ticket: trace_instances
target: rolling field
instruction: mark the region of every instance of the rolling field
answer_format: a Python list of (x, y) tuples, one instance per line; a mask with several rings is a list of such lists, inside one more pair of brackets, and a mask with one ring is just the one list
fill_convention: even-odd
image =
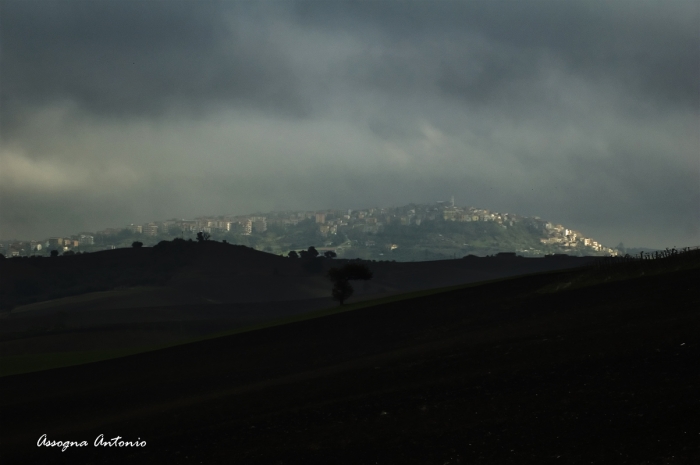
[[(346, 261), (317, 259), (318, 271), (309, 273), (302, 260), (293, 260), (239, 246), (218, 243), (188, 244), (182, 254), (155, 249), (123, 249), (55, 259), (14, 259), (0, 262), (0, 271), (5, 279), (0, 282), (0, 299), (12, 308), (0, 313), (0, 376), (74, 365), (167, 347), (220, 334), (253, 328), (333, 307), (335, 303), (329, 298), (331, 285), (324, 275), (331, 266), (341, 266)], [(351, 303), (385, 298), (422, 290), (479, 282), (522, 274), (571, 268), (590, 263), (591, 257), (562, 257), (554, 259), (503, 259), (481, 258), (409, 263), (367, 262), (374, 273), (374, 279), (357, 285)], [(9, 305), (30, 298), (22, 291), (33, 290), (29, 304)]]
[[(355, 464), (396, 463), (445, 464), (574, 463), (683, 464), (700, 463), (700, 372), (696, 367), (700, 354), (697, 332), (700, 322), (699, 268), (588, 285), (571, 291), (554, 284), (572, 281), (577, 271), (533, 275), (352, 309), (328, 315), (91, 364), (5, 377), (0, 381), (1, 451), (3, 463), (136, 463)], [(96, 448), (91, 445), (98, 435), (148, 441), (146, 447)], [(52, 440), (88, 441), (89, 448), (36, 447), (42, 433)]]

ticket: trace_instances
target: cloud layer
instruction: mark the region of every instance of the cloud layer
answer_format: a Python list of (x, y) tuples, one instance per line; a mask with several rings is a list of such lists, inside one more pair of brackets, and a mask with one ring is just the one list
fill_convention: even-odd
[(425, 203), (454, 195), (458, 203), (542, 217), (575, 228), (608, 244), (659, 246), (700, 244), (700, 37), (700, 7), (695, 1), (676, 1), (310, 2), (22, 2), (0, 2), (0, 135), (0, 237), (36, 238), (164, 218), (288, 209), (345, 208)]

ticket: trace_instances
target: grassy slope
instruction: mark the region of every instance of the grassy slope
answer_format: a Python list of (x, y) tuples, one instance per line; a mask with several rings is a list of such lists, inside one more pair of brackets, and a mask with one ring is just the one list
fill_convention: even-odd
[[(80, 350), (12, 355), (3, 354), (0, 358), (0, 377), (78, 365), (117, 358), (140, 353), (163, 349), (168, 347), (221, 337), (322, 317), (353, 310), (412, 299), (477, 286), (490, 284), (516, 278), (499, 278), (486, 281), (404, 293), (347, 304), (341, 307), (336, 305), (324, 309), (312, 311), (223, 331), (201, 337), (181, 337), (169, 342), (138, 344), (131, 347), (94, 350)], [(128, 296), (144, 294), (150, 295), (152, 288), (118, 290), (64, 298), (54, 301), (31, 304), (16, 310), (21, 312), (59, 307), (80, 305), (85, 303), (102, 304), (102, 311), (107, 302), (124, 301), (122, 293)], [(569, 271), (542, 272), (551, 277), (572, 275)], [(162, 288), (156, 288), (155, 291), (161, 292)]]
[[(552, 276), (538, 275), (424, 296), (94, 364), (4, 378), (0, 388), (2, 407), (2, 452), (7, 464), (20, 457), (44, 464), (81, 456), (86, 462), (119, 463), (125, 460), (140, 463), (522, 463), (696, 463), (700, 460), (697, 393), (700, 383), (695, 364), (700, 354), (695, 332), (700, 323), (696, 285), (700, 274), (696, 269), (588, 286), (577, 290), (539, 293), (552, 285)], [(147, 449), (72, 451), (37, 449), (34, 443), (43, 432), (56, 439), (92, 439), (98, 434), (148, 439)]]
[[(113, 358), (187, 342), (217, 331), (214, 321), (202, 322), (200, 316), (211, 311), (218, 304), (230, 310), (227, 314), (213, 311), (222, 328), (241, 328), (250, 324), (239, 317), (241, 302), (290, 300), (327, 296), (330, 285), (322, 275), (307, 275), (302, 271), (301, 262), (234, 246), (214, 243), (193, 247), (188, 266), (170, 268), (168, 285), (129, 287), (70, 296), (16, 307), (12, 313), (1, 314), (0, 349), (0, 375), (16, 374)], [(456, 283), (484, 281), (497, 276), (524, 274), (539, 270), (578, 266), (586, 259), (569, 258), (560, 260), (538, 259), (501, 260), (495, 259), (457, 260), (414, 263), (370, 263), (376, 277), (370, 282), (357, 285), (357, 300), (409, 290), (442, 287)], [(114, 283), (136, 270), (145, 275), (154, 266), (158, 277), (159, 258), (148, 250), (133, 248), (52, 260), (21, 260), (3, 264), (17, 271), (32, 272), (35, 280), (53, 282), (58, 276), (87, 273), (92, 265), (111, 270)], [(270, 320), (264, 312), (283, 313), (281, 307), (292, 307), (288, 303), (278, 302), (279, 309), (261, 309), (259, 317), (248, 314), (251, 320)], [(164, 313), (169, 307), (179, 323), (173, 325), (173, 317)], [(313, 310), (324, 304), (320, 300), (308, 306)], [(337, 265), (335, 261), (323, 261), (325, 268)], [(134, 320), (140, 315), (143, 321)]]
[[(322, 297), (328, 295), (328, 282), (322, 275), (332, 266), (338, 266), (338, 261), (321, 260), (322, 268), (316, 276), (304, 271), (303, 261), (289, 259), (239, 246), (210, 242), (200, 244), (185, 243), (164, 248), (120, 249), (66, 257), (14, 259), (0, 260), (0, 311), (7, 312), (14, 308), (39, 302), (82, 295), (138, 286), (163, 286), (180, 298), (185, 296), (190, 300), (231, 303), (236, 302), (282, 301)], [(473, 261), (453, 260), (429, 263), (373, 263), (369, 265), (376, 273), (375, 279), (367, 285), (369, 292), (402, 291), (438, 287), (470, 281), (477, 281), (507, 275), (515, 275), (548, 269), (568, 268), (584, 264), (581, 260), (570, 258), (562, 260), (519, 260), (507, 263), (488, 259)], [(123, 302), (125, 306), (137, 307), (169, 305), (170, 297), (154, 291), (141, 296), (141, 304), (136, 296)], [(365, 292), (364, 287), (357, 292)]]

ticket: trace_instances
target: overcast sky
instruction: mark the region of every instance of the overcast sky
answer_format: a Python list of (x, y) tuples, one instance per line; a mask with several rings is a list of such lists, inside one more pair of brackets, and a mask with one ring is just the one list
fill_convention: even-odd
[(539, 217), (577, 230), (606, 244), (655, 247), (700, 245), (700, 5), (696, 0), (551, 0), (302, 2), (116, 1), (0, 1), (0, 238), (36, 239), (163, 219), (276, 210), (383, 207), (455, 198), (456, 204)]

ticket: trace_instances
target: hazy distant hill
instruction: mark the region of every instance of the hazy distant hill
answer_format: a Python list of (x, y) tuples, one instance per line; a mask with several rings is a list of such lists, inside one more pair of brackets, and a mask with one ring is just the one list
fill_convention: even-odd
[(445, 203), (430, 205), (411, 204), (401, 207), (354, 210), (327, 210), (311, 212), (276, 212), (237, 216), (200, 217), (193, 220), (176, 219), (109, 229), (93, 233), (30, 243), (22, 242), (7, 245), (6, 256), (15, 253), (21, 255), (48, 255), (50, 249), (84, 251), (92, 251), (131, 246), (132, 241), (141, 241), (147, 247), (175, 237), (192, 238), (199, 232), (210, 234), (212, 239), (242, 245), (272, 253), (286, 255), (291, 250), (299, 250), (314, 246), (321, 250), (333, 250), (342, 258), (358, 258), (378, 260), (422, 261), (458, 258), (470, 254), (481, 256), (491, 255), (501, 252), (515, 252), (524, 256), (542, 256), (548, 254), (563, 253), (580, 256), (591, 255), (615, 255), (617, 251), (602, 244), (578, 231), (537, 218), (470, 207), (460, 207)]

